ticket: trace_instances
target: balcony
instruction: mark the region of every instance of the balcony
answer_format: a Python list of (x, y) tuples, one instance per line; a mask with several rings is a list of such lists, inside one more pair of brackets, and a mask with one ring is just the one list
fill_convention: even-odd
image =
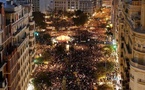
[(4, 69), (3, 68), (6, 64), (6, 62), (1, 62), (0, 65), (0, 71)]
[(4, 29), (3, 31), (0, 27), (0, 34), (3, 33)]
[(31, 56), (31, 57), (35, 57), (33, 56), (37, 53), (36, 52), (33, 48), (33, 50), (29, 50), (29, 52)]
[(132, 14), (131, 19), (135, 22), (140, 22), (141, 19), (141, 15), (137, 14), (133, 15)]
[(35, 25), (30, 25), (29, 27), (29, 31), (35, 31)]
[(141, 53), (145, 53), (145, 49), (144, 48), (142, 49), (138, 47), (134, 47), (134, 50), (140, 52)]
[(145, 80), (139, 79), (136, 81), (140, 84), (145, 85)]
[(6, 90), (7, 86), (7, 79), (5, 78), (1, 78), (0, 81), (0, 90)]
[(9, 48), (7, 51), (8, 56), (7, 54), (5, 58), (4, 56), (4, 59), (9, 60), (10, 60), (15, 53), (16, 53), (17, 49), (17, 47), (15, 45), (10, 47)]
[(35, 30), (29, 30), (30, 35), (31, 34), (34, 34)]
[(35, 37), (34, 36), (30, 36), (29, 39), (29, 41), (34, 41), (35, 39)]
[(27, 25), (24, 26), (19, 28), (18, 28), (16, 32), (12, 34), (14, 35), (12, 36), (15, 36), (19, 34), (19, 32), (20, 32), (26, 29), (27, 27)]
[(134, 76), (130, 76), (130, 81), (134, 81)]
[(7, 39), (10, 39), (11, 35), (11, 24), (9, 25), (7, 25), (5, 29), (5, 32), (7, 32), (3, 39), (2, 40), (3, 44)]
[(21, 1), (19, 2), (25, 6), (29, 7), (33, 6), (30, 2), (26, 2), (25, 0), (23, 1)]
[(129, 45), (125, 44), (124, 43), (124, 47), (126, 54), (127, 57), (131, 57), (131, 52), (132, 54), (131, 47)]
[(141, 6), (141, 1), (133, 1), (129, 4), (128, 4), (127, 8), (129, 9), (133, 9), (133, 11), (135, 7), (136, 10), (139, 10)]
[(124, 24), (124, 19), (122, 18), (120, 19), (119, 20), (120, 24)]
[(21, 5), (14, 4), (12, 5), (7, 5), (7, 7), (5, 9), (6, 12), (10, 13), (14, 13), (14, 12), (19, 10), (23, 8), (22, 7)]
[(3, 49), (3, 46), (1, 44), (0, 46), (0, 51), (4, 50)]
[(35, 23), (35, 21), (31, 20), (29, 20), (29, 25), (34, 25)]
[(35, 49), (35, 45), (32, 46), (28, 48), (31, 50), (34, 50)]
[(34, 17), (31, 12), (30, 14), (29, 12), (30, 20), (33, 20)]
[(18, 49), (27, 41), (28, 41), (28, 35), (27, 35), (23, 37), (19, 42), (15, 43), (15, 47), (16, 45)]
[(145, 64), (142, 62), (140, 61), (142, 60), (138, 61), (136, 59), (132, 59), (131, 61), (130, 59), (130, 66), (143, 70), (145, 70)]
[(137, 5), (129, 4), (127, 8), (130, 10), (134, 10), (135, 7), (136, 10), (140, 10), (141, 5)]

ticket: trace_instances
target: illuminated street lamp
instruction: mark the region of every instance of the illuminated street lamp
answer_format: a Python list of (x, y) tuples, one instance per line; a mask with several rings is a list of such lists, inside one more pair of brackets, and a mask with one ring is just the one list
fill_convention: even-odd
[(27, 90), (35, 90), (33, 85), (29, 83), (28, 86)]
[(68, 43), (66, 46), (66, 50), (69, 51), (70, 45)]
[(109, 25), (107, 25), (106, 28), (109, 28)]
[(116, 52), (117, 46), (116, 41), (113, 39), (112, 44), (113, 44), (113, 48)]
[(35, 31), (34, 34), (35, 36), (39, 36), (39, 33)]
[(113, 25), (114, 24), (109, 24), (112, 29)]

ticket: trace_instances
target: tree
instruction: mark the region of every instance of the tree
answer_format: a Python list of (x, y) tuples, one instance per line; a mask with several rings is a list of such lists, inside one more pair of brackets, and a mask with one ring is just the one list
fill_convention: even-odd
[(114, 90), (113, 87), (110, 86), (106, 84), (104, 84), (99, 86), (98, 85), (97, 90)]
[(45, 22), (45, 14), (44, 14), (40, 12), (33, 12), (34, 20), (36, 24), (36, 26), (39, 26), (41, 28), (46, 28), (47, 24)]
[(75, 11), (75, 16), (77, 17), (73, 17), (72, 19), (74, 23), (74, 24), (78, 26), (83, 25), (87, 22), (88, 18), (87, 14), (79, 10)]
[(32, 81), (33, 84), (35, 88), (35, 90), (46, 90), (46, 88), (49, 88), (52, 84), (50, 78), (50, 73), (48, 72), (39, 72), (36, 76)]
[(111, 73), (114, 69), (115, 63), (111, 61), (103, 61), (99, 62), (96, 64), (97, 70), (94, 74), (96, 79), (98, 79), (103, 76), (104, 76), (108, 73)]
[(77, 16), (81, 16), (79, 15), (83, 14), (83, 11), (79, 10), (77, 10), (76, 12), (75, 10), (75, 15)]
[(34, 63), (37, 64), (43, 64), (44, 60), (44, 58), (42, 57), (37, 57), (39, 58), (35, 58)]
[(51, 39), (51, 38), (50, 34), (45, 33), (44, 35), (43, 33), (43, 39), (47, 41)]
[(113, 47), (111, 45), (107, 45), (103, 47), (102, 50), (103, 52), (104, 50), (104, 55), (106, 55), (110, 56), (113, 51)]
[(56, 46), (56, 54), (58, 55), (66, 53), (65, 52), (65, 45), (61, 44), (63, 45), (60, 45)]
[(55, 17), (54, 19), (53, 17), (53, 23), (52, 23), (56, 30), (59, 30), (60, 24), (59, 26), (60, 21), (60, 18), (59, 17)]
[(75, 15), (73, 14), (75, 13), (71, 12), (64, 11), (64, 16), (67, 16), (69, 18), (73, 16)]
[(113, 33), (109, 31), (108, 31), (104, 33), (108, 36), (113, 36)]
[(46, 61), (49, 62), (47, 61), (52, 61), (53, 59), (53, 58), (50, 52), (46, 51), (48, 52), (44, 51), (46, 52), (42, 53), (42, 57), (43, 57), (45, 62)]
[(44, 41), (45, 41), (47, 45), (52, 45), (52, 43), (50, 34), (46, 33), (45, 32), (42, 36)]

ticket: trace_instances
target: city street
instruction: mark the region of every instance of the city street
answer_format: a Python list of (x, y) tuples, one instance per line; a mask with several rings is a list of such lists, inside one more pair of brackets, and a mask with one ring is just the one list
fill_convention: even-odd
[[(42, 63), (44, 64), (39, 65), (33, 75), (33, 78), (38, 78), (41, 72), (45, 72), (49, 73), (49, 77), (51, 84), (49, 88), (49, 90), (96, 90), (96, 89), (98, 85), (107, 84), (111, 86), (116, 90), (119, 90), (120, 86), (120, 74), (117, 72), (118, 62), (116, 58), (117, 57), (116, 53), (114, 56), (115, 50), (111, 51), (112, 44), (112, 40), (107, 38), (112, 38), (106, 34), (106, 27), (99, 27), (103, 24), (108, 22), (109, 18), (108, 14), (105, 15), (107, 16), (100, 16), (96, 13), (97, 17), (100, 21), (95, 20), (95, 16), (90, 19), (87, 24), (83, 27), (79, 27), (74, 30), (74, 28), (72, 29), (60, 31), (46, 31), (46, 33), (49, 33), (52, 39), (52, 45), (48, 47), (48, 46), (43, 45), (42, 47), (38, 45), (39, 47), (37, 54), (40, 56), (40, 55), (43, 51), (48, 52), (53, 59), (46, 64)], [(102, 13), (108, 13), (108, 9), (103, 9)], [(94, 24), (99, 23), (99, 26)], [(108, 18), (106, 19), (104, 21), (104, 18)], [(100, 23), (101, 21), (102, 19), (102, 23)], [(44, 84), (44, 88), (46, 87)], [(48, 48), (43, 48), (46, 47)]]

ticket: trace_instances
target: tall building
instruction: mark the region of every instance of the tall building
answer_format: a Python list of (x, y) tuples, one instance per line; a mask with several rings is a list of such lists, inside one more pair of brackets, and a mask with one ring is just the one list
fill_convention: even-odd
[(96, 3), (95, 2), (97, 1), (93, 0), (32, 0), (33, 6), (33, 10), (34, 12), (39, 11), (43, 13), (55, 11), (61, 10), (64, 11), (68, 11), (81, 10), (88, 13), (92, 13), (94, 10), (96, 6), (95, 7)]
[(94, 4), (95, 2), (95, 8), (98, 9), (102, 7), (102, 0), (95, 0)]
[(102, 0), (102, 6), (107, 7), (111, 7), (112, 3), (112, 0)]
[(88, 13), (93, 13), (94, 9), (93, 0), (79, 0), (79, 8), (80, 10), (85, 12)]
[(121, 70), (120, 68), (122, 79), (123, 79), (122, 83), (123, 87), (123, 90), (145, 90), (145, 0), (120, 0), (118, 6), (119, 6), (118, 13), (118, 17), (117, 15), (118, 20), (117, 27), (119, 39), (118, 37), (119, 52), (120, 64)]
[[(0, 56), (3, 66), (5, 68), (1, 68), (0, 78), (2, 77), (4, 79), (0, 79), (0, 80), (4, 80), (1, 82), (0, 83), (0, 90), (26, 90), (29, 81), (29, 77), (32, 71), (32, 62), (33, 56), (35, 53), (35, 38), (33, 33), (34, 33), (35, 28), (35, 24), (32, 18), (32, 7), (28, 0), (26, 0), (24, 3), (24, 0), (18, 0), (18, 4), (16, 0), (15, 1), (9, 0), (3, 0), (4, 9), (1, 9), (1, 20), (0, 18), (1, 23), (0, 24), (3, 28), (1, 28), (0, 39), (1, 42), (0, 43), (2, 47), (0, 55), (1, 57)], [(5, 61), (5, 64), (3, 64), (4, 63)]]
[(44, 13), (49, 12), (53, 12), (54, 8), (53, 7), (53, 0), (41, 0), (40, 4), (39, 2), (40, 9), (39, 7), (40, 11), (40, 12)]
[(93, 13), (94, 7), (94, 1), (92, 0), (53, 0), (54, 7), (53, 5), (54, 9), (55, 10), (70, 11), (81, 10), (87, 13)]
[(66, 10), (68, 11), (72, 11), (80, 9), (79, 8), (79, 6), (80, 0), (66, 0)]
[[(5, 22), (4, 18), (5, 18), (4, 6), (2, 2), (0, 2), (0, 90), (7, 90), (8, 88), (8, 83), (7, 82), (8, 78), (7, 80), (5, 73), (4, 75), (6, 68), (6, 59), (5, 61), (4, 56), (3, 53), (4, 55), (3, 49), (4, 51), (4, 45), (6, 45), (2, 42), (6, 41), (7, 38), (5, 37), (8, 36), (4, 33), (6, 33), (5, 26)], [(8, 28), (7, 26), (6, 29)]]
[(40, 1), (42, 0), (32, 0), (33, 8), (34, 13), (35, 12), (39, 12), (40, 10)]
[(113, 30), (112, 31), (114, 36), (114, 40), (115, 38), (117, 42), (118, 38), (117, 39), (118, 35), (117, 37), (118, 33), (116, 25), (117, 27), (117, 23), (116, 23), (118, 20), (117, 13), (118, 15), (118, 6), (119, 0), (112, 0), (111, 14), (111, 21), (113, 25)]

